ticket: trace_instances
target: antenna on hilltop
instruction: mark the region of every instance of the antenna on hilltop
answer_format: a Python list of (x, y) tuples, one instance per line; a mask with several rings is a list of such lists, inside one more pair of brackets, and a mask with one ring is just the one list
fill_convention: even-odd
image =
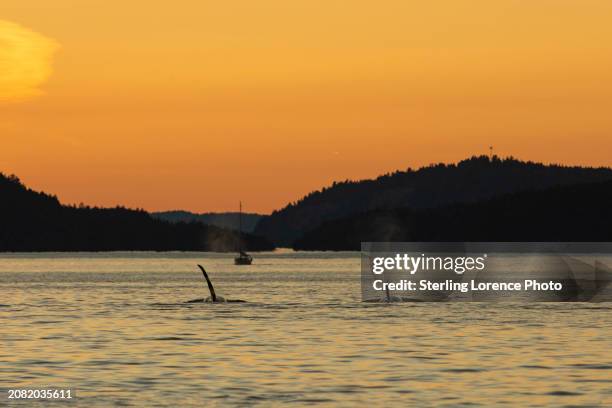
[(491, 162), (493, 159), (493, 151), (494, 147), (491, 145), (490, 147), (489, 145), (490, 157)]

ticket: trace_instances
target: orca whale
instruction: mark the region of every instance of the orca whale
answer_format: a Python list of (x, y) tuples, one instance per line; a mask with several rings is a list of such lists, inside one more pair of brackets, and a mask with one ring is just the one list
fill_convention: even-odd
[(230, 299), (226, 299), (223, 297), (216, 295), (214, 288), (210, 279), (207, 273), (203, 267), (198, 264), (199, 269), (201, 270), (204, 277), (206, 281), (210, 294), (210, 296), (206, 298), (194, 299), (187, 302), (188, 303), (244, 303), (244, 300), (234, 299), (235, 300)]

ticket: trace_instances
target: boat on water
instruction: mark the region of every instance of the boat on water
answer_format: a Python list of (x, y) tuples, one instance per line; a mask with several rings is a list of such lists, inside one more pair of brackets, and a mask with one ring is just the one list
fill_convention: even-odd
[(238, 239), (238, 251), (239, 255), (234, 258), (234, 265), (251, 265), (253, 260), (252, 256), (245, 252), (242, 248), (242, 205), (240, 201), (239, 208), (239, 225), (238, 232), (239, 230)]
[(243, 251), (240, 251), (238, 256), (234, 258), (234, 261), (235, 265), (249, 265), (251, 264), (253, 259), (252, 256)]

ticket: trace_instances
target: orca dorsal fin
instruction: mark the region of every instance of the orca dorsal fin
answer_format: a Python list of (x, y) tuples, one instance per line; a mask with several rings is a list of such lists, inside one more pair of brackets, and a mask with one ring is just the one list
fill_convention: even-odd
[(214, 288), (205, 270), (202, 266), (198, 264), (197, 266), (200, 268), (207, 283), (211, 296), (212, 301), (216, 303), (217, 299)]

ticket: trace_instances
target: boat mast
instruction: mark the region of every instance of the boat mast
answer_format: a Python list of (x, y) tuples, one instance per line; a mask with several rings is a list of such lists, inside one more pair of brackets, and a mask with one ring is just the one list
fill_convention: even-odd
[(238, 241), (238, 245), (239, 253), (242, 253), (241, 243), (242, 239), (242, 219), (241, 221), (242, 215), (242, 205), (240, 200), (239, 203), (239, 228)]

